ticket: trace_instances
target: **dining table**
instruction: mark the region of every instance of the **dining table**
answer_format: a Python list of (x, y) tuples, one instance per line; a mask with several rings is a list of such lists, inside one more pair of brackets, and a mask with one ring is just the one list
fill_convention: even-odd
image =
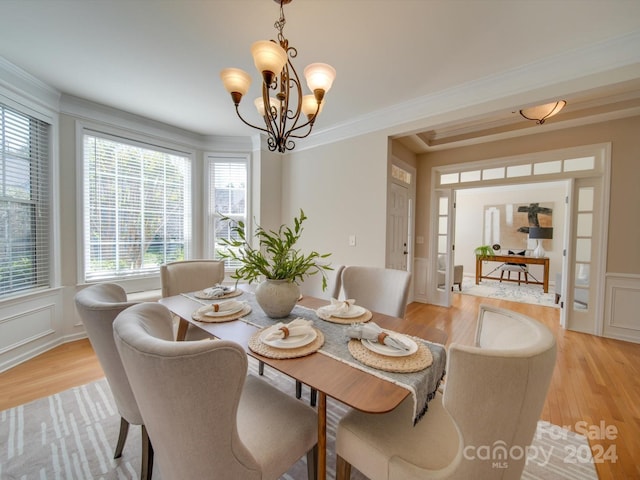
[[(359, 367), (356, 360), (346, 362), (324, 352), (324, 348), (304, 356), (284, 359), (261, 355), (250, 348), (251, 340), (261, 328), (256, 319), (263, 325), (267, 322), (276, 323), (280, 321), (286, 322), (294, 319), (300, 311), (308, 318), (313, 318), (317, 309), (329, 304), (329, 300), (302, 295), (288, 319), (269, 319), (255, 302), (255, 294), (246, 286), (237, 300), (248, 299), (254, 304), (251, 313), (245, 317), (230, 321), (210, 323), (194, 320), (194, 313), (208, 302), (197, 299), (192, 293), (165, 297), (158, 301), (179, 318), (176, 340), (184, 340), (189, 326), (194, 325), (215, 338), (233, 341), (241, 345), (249, 355), (268, 366), (304, 384), (317, 391), (318, 437), (318, 466), (317, 479), (326, 479), (327, 447), (326, 429), (327, 425), (326, 406), (328, 396), (351, 407), (367, 413), (382, 414), (393, 410), (411, 393), (410, 389), (382, 375), (376, 375)], [(443, 348), (448, 336), (442, 330), (428, 326), (422, 322), (397, 318), (372, 311), (370, 320), (385, 329), (421, 339)], [(436, 373), (440, 377), (444, 375), (444, 364), (438, 366), (443, 371)], [(325, 320), (315, 317), (315, 324), (320, 325)]]

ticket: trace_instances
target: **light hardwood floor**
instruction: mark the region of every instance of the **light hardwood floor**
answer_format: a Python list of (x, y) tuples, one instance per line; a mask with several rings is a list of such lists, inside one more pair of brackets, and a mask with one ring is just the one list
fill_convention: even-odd
[[(456, 294), (451, 308), (415, 303), (407, 308), (407, 321), (424, 322), (448, 333), (448, 343), (473, 344), (478, 304), (485, 303), (514, 310), (535, 318), (549, 326), (556, 335), (558, 342), (558, 356), (556, 368), (541, 418), (554, 424), (587, 434), (594, 456), (603, 461), (596, 465), (600, 480), (640, 479), (640, 454), (640, 345), (563, 330), (559, 326), (559, 309)], [(0, 411), (14, 406), (101, 378), (103, 373), (88, 340), (81, 340), (58, 347), (0, 375)], [(617, 459), (613, 461), (605, 456), (605, 452), (617, 454)]]

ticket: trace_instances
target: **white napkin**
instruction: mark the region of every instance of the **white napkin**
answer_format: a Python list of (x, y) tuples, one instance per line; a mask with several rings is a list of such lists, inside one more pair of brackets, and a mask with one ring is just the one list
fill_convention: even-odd
[(244, 307), (244, 302), (233, 300), (227, 300), (227, 301), (216, 303), (210, 304), (210, 312), (208, 307), (206, 314), (216, 313), (220, 315), (226, 312), (232, 313), (237, 311)]
[(393, 337), (382, 330), (383, 329), (374, 322), (369, 322), (367, 323), (355, 323), (346, 328), (347, 335), (351, 338), (360, 339), (365, 339), (373, 342), (380, 343), (400, 351), (409, 351), (410, 347), (399, 337)]
[(264, 340), (269, 341), (307, 335), (313, 331), (313, 321), (301, 318), (297, 318), (287, 324), (280, 322), (268, 328), (263, 337)]
[(219, 298), (229, 291), (229, 288), (221, 285), (215, 285), (215, 286), (202, 290), (201, 295), (204, 298), (208, 299)]
[(330, 315), (348, 314), (348, 313), (352, 306), (354, 306), (356, 302), (355, 299), (339, 300), (332, 298), (331, 300), (331, 304), (326, 306), (320, 307), (325, 314)]

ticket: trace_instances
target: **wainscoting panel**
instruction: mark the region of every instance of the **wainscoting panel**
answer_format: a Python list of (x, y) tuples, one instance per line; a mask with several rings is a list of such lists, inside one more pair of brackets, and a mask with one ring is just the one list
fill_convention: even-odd
[(607, 274), (605, 286), (605, 303), (603, 336), (638, 343), (640, 343), (640, 315), (637, 314), (640, 310), (640, 275)]
[[(71, 323), (74, 319), (74, 314), (63, 315), (63, 289), (52, 289), (5, 300), (0, 303), (0, 373), (63, 342), (65, 329), (63, 325), (63, 319), (68, 318)], [(71, 333), (72, 328), (67, 328), (68, 332)]]
[(428, 303), (428, 294), (427, 290), (428, 280), (428, 258), (415, 258), (413, 268), (413, 280), (414, 286), (413, 297), (414, 301), (422, 303)]
[(55, 332), (52, 326), (55, 313), (55, 304), (48, 304), (37, 308), (25, 311), (10, 317), (5, 318), (0, 321), (0, 355), (20, 346)]

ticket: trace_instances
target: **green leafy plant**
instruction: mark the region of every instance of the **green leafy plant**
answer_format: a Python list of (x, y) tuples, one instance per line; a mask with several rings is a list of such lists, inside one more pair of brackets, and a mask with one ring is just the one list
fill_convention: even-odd
[(230, 276), (237, 280), (243, 279), (251, 283), (258, 280), (263, 276), (268, 279), (285, 280), (297, 283), (303, 280), (305, 276), (316, 274), (322, 274), (322, 288), (326, 290), (327, 282), (325, 271), (333, 269), (328, 265), (321, 262), (332, 254), (321, 254), (314, 251), (304, 254), (294, 247), (303, 233), (303, 223), (307, 218), (301, 208), (299, 217), (294, 217), (294, 223), (293, 227), (282, 224), (277, 231), (264, 229), (258, 225), (254, 236), (259, 240), (259, 248), (254, 248), (247, 240), (247, 234), (244, 222), (234, 220), (228, 217), (222, 217), (223, 221), (231, 222), (231, 230), (238, 238), (234, 240), (222, 239), (221, 243), (227, 248), (217, 251), (218, 256), (223, 259), (231, 259), (237, 261), (242, 265)]
[(492, 246), (488, 245), (482, 245), (476, 248), (475, 247), (474, 253), (476, 256), (489, 257), (493, 256), (494, 252)]

